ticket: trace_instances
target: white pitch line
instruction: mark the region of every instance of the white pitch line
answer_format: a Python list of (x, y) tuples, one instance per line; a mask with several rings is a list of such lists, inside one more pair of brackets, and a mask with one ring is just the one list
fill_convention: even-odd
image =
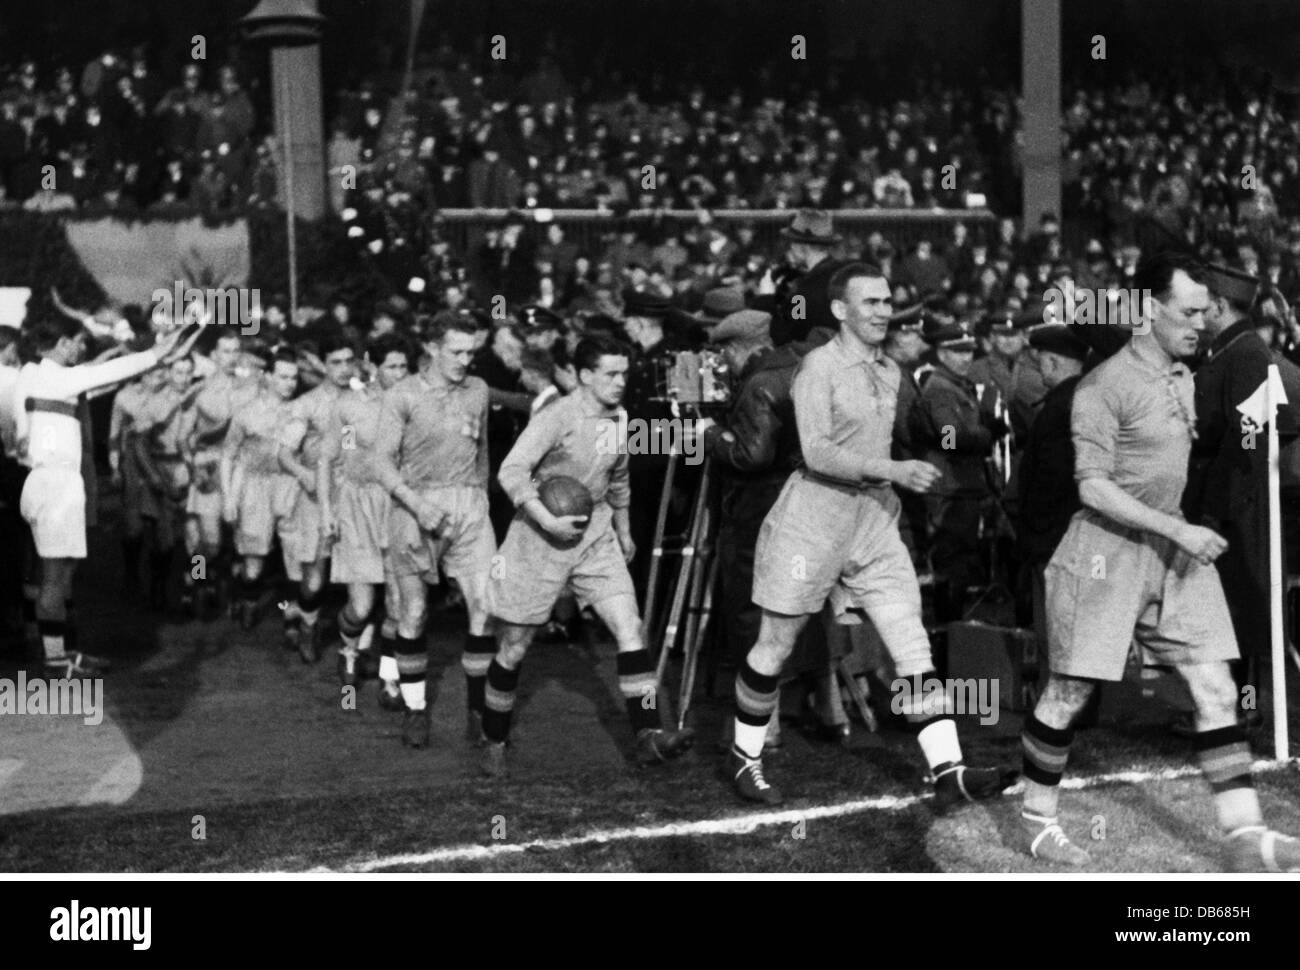
[[(438, 864), (465, 861), (478, 861), (536, 851), (555, 851), (627, 840), (657, 839), (686, 836), (737, 835), (751, 834), (758, 828), (810, 820), (841, 817), (875, 811), (890, 812), (902, 811), (923, 803), (932, 796), (884, 796), (811, 807), (656, 825), (597, 830), (575, 836), (518, 843), (499, 842), (445, 847), (427, 852), (388, 856), (344, 867), (344, 871), (372, 872), (397, 866)], [(1184, 767), (1147, 770), (1134, 769), (1094, 776), (1077, 776), (1062, 780), (1062, 788), (1084, 789), (1114, 784), (1136, 785), (1148, 782), (1176, 780), (1200, 775), (1199, 768), (1189, 765)], [(1295, 762), (1260, 761), (1253, 766), (1254, 773), (1260, 774), (1295, 768)], [(1023, 789), (1019, 782), (1005, 793), (1013, 796)]]

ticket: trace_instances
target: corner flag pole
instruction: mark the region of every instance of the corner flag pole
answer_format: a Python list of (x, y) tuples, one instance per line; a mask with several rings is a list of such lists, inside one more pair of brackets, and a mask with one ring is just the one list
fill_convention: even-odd
[(1275, 759), (1281, 761), (1289, 758), (1289, 749), (1283, 617), (1283, 579), (1281, 538), (1279, 441), (1276, 409), (1286, 402), (1277, 364), (1270, 364), (1265, 385), (1265, 415), (1267, 419), (1270, 596), (1270, 616), (1272, 666), (1273, 710)]

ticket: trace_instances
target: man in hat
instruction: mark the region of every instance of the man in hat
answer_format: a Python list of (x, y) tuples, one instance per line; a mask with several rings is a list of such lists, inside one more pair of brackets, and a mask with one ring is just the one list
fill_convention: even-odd
[(837, 324), (830, 310), (827, 287), (831, 276), (844, 262), (831, 259), (831, 249), (841, 241), (841, 236), (833, 230), (830, 214), (822, 210), (800, 209), (790, 225), (779, 233), (787, 245), (787, 264), (777, 282), (772, 337), (776, 346), (805, 338), (814, 325), (834, 330)]
[(925, 460), (941, 470), (941, 478), (927, 499), (933, 538), (931, 557), (935, 575), (935, 611), (940, 623), (962, 619), (965, 591), (984, 577), (979, 544), (981, 525), (993, 497), (986, 463), (998, 438), (1007, 432), (1007, 426), (982, 405), (970, 375), (976, 343), (966, 324), (956, 322), (939, 327), (930, 337), (938, 361), (924, 387), (912, 421), (915, 441)]
[(1239, 654), (1218, 573), (1210, 566), (1228, 546), (1222, 535), (1184, 520), (1179, 508), (1196, 428), (1193, 379), (1180, 359), (1194, 354), (1210, 300), (1197, 263), (1179, 253), (1159, 253), (1141, 263), (1134, 281), (1144, 294), (1141, 324), (1124, 348), (1089, 372), (1079, 383), (1070, 416), (1081, 505), (1046, 569), (1050, 678), (1023, 730), (1025, 793), (1022, 814), (1023, 845), (1033, 857), (1071, 865), (1086, 865), (1090, 856), (1067, 838), (1057, 819), (1059, 789), (1073, 739), (1073, 724), (1100, 682), (1121, 680), (1133, 639), (1157, 662), (1174, 666), (1187, 683), (1194, 705), (1195, 751), (1210, 789), (1230, 868), (1240, 871), (1300, 871), (1300, 842), (1266, 828), (1252, 779), (1252, 759), (1244, 730), (1237, 723), (1237, 691), (1228, 666)]
[(710, 342), (720, 346), (735, 379), (736, 392), (733, 406), (718, 424), (704, 418), (705, 451), (723, 469), (724, 493), (718, 539), (721, 585), (720, 611), (730, 654), (742, 657), (757, 638), (759, 614), (750, 597), (754, 564), (754, 548), (760, 527), (790, 472), (798, 465), (799, 455), (790, 390), (794, 369), (801, 355), (789, 345), (774, 353), (771, 347), (770, 329), (771, 315), (755, 310), (744, 310), (726, 317), (713, 331)]
[(564, 318), (553, 310), (539, 305), (532, 304), (519, 308), (516, 314), (523, 332), (526, 347), (535, 350), (549, 351), (565, 332)]
[(1042, 644), (1047, 642), (1044, 595), (1044, 570), (1080, 504), (1074, 477), (1074, 449), (1070, 434), (1070, 416), (1074, 393), (1090, 349), (1063, 323), (1036, 326), (1029, 334), (1029, 344), (1039, 362), (1042, 377), (1049, 389), (1029, 429), (1018, 471), (1019, 496), (1017, 534), (1021, 554), (1031, 573), (1034, 626)]
[(747, 309), (743, 292), (738, 287), (717, 287), (706, 292), (703, 298), (703, 305), (700, 313), (694, 316), (694, 320), (709, 330), (716, 326), (729, 316)]
[(1006, 311), (986, 317), (990, 343), (990, 352), (985, 356), (973, 361), (966, 376), (973, 383), (982, 387), (987, 394), (987, 400), (992, 401), (994, 392), (999, 395), (1004, 405), (1009, 405), (1014, 391), (1014, 370), (1025, 346), (1025, 336), (1013, 312)]
[[(1250, 314), (1259, 280), (1225, 266), (1214, 266), (1206, 269), (1210, 298), (1205, 317), (1205, 336), (1210, 340), (1207, 357), (1195, 373), (1196, 431), (1182, 508), (1188, 520), (1211, 528), (1228, 542), (1227, 551), (1216, 562), (1243, 661), (1235, 669), (1238, 687), (1259, 686), (1258, 665), (1270, 651), (1268, 457), (1264, 429), (1253, 424), (1236, 409), (1267, 381), (1270, 353), (1254, 329)], [(1263, 719), (1253, 705), (1253, 691), (1241, 697), (1246, 723), (1256, 727)]]
[[(836, 614), (866, 613), (885, 645), (900, 678), (924, 677), (934, 671), (929, 640), (922, 623), (920, 591), (912, 564), (897, 532), (898, 504), (893, 485), (924, 493), (939, 479), (939, 470), (921, 461), (895, 462), (889, 455), (899, 385), (898, 367), (879, 351), (888, 327), (890, 286), (877, 267), (852, 262), (835, 273), (829, 283), (832, 312), (842, 325), (837, 336), (803, 357), (791, 391), (804, 466), (790, 476), (762, 526), (755, 555), (754, 601), (763, 609), (758, 640), (741, 665), (736, 682), (735, 740), (727, 766), (737, 793), (746, 800), (778, 805), (783, 796), (765, 779), (761, 753), (768, 725), (777, 708), (779, 675), (807, 621), (829, 601)], [(935, 778), (936, 807), (941, 811), (964, 800), (994, 797), (1014, 781), (1014, 773), (965, 766), (951, 713), (909, 695), (901, 698), (904, 713)]]
[[(920, 366), (928, 346), (922, 334), (924, 315), (923, 308), (919, 305), (891, 316), (882, 352), (897, 364), (900, 372), (900, 384), (894, 432), (893, 457), (897, 460), (909, 460), (916, 456), (915, 443), (912, 438), (912, 413), (920, 400), (921, 390), (916, 375), (916, 368)], [(900, 533), (915, 565), (927, 570), (925, 560), (928, 549), (928, 529), (925, 501), (919, 494), (905, 491), (901, 496)]]
[[(669, 329), (668, 319), (673, 308), (670, 299), (654, 293), (629, 289), (623, 292), (623, 330), (634, 351), (628, 373), (624, 404), (629, 420), (671, 420), (671, 407), (659, 398), (662, 391), (657, 382), (657, 363), (674, 352), (686, 349), (684, 341)], [(630, 512), (632, 536), (636, 552), (630, 568), (638, 589), (643, 589), (647, 578), (660, 497), (666, 474), (668, 455), (646, 454), (639, 451), (629, 456)]]

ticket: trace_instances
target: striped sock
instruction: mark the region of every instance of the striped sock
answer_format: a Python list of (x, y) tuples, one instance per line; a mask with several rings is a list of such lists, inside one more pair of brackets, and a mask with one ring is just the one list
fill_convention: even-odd
[(338, 614), (337, 623), (343, 646), (342, 652), (346, 655), (355, 655), (357, 651), (360, 637), (365, 628), (365, 619), (358, 619), (353, 616), (350, 603), (345, 605)]
[(752, 668), (746, 658), (738, 672), (735, 684), (736, 711), (735, 720), (735, 746), (748, 757), (757, 758), (761, 756), (768, 724), (779, 704), (779, 678), (774, 675), (763, 675)]
[(485, 680), (485, 703), (482, 726), (484, 735), (488, 740), (497, 743), (505, 743), (509, 734), (516, 691), (521, 669), (507, 670), (495, 658), (490, 663)]
[(52, 620), (40, 619), (37, 624), (40, 638), (42, 642), (46, 661), (63, 659), (66, 655), (65, 650), (65, 623), (61, 620)]
[(298, 611), (302, 626), (313, 627), (318, 620), (320, 606), (323, 599), (323, 589), (312, 593), (305, 593), (300, 589), (297, 599)]
[(1067, 762), (1069, 750), (1075, 735), (1074, 728), (1056, 729), (1048, 726), (1031, 714), (1025, 720), (1022, 734), (1023, 772), (1026, 782), (1024, 813), (1049, 818), (1056, 817), (1059, 795), (1059, 785)]
[(1244, 827), (1263, 825), (1262, 817), (1251, 771), (1251, 756), (1245, 733), (1237, 724), (1213, 730), (1200, 732), (1195, 736), (1194, 743), (1200, 768), (1211, 788), (1220, 826), (1228, 834)]
[(486, 682), (488, 670), (496, 654), (497, 646), (494, 637), (467, 634), (461, 660), (466, 679), (468, 704), (469, 710), (483, 713), (485, 705)]
[(400, 683), (400, 692), (408, 708), (413, 711), (423, 710), (426, 705), (426, 684), (428, 655), (425, 642), (425, 638), (423, 634), (413, 638), (398, 636), (395, 642), (396, 659)]
[(618, 653), (616, 663), (620, 692), (624, 699), (634, 734), (639, 734), (642, 730), (661, 728), (661, 723), (656, 701), (656, 691), (657, 685), (655, 665), (648, 650), (641, 648), (636, 650)]

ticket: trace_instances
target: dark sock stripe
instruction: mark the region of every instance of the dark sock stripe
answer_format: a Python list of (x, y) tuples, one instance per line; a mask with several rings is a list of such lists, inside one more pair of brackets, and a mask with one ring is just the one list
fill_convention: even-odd
[(395, 645), (396, 637), (383, 636), (381, 639), (381, 656), (391, 657), (395, 656)]
[(22, 607), (22, 616), (24, 623), (33, 623), (37, 622), (37, 613), (35, 600), (30, 598), (24, 597)]
[(742, 664), (738, 674), (738, 679), (754, 692), (760, 694), (769, 694), (777, 691), (779, 684), (779, 676), (763, 675), (752, 668), (747, 659)]
[(655, 663), (648, 650), (644, 649), (617, 653), (616, 660), (616, 671), (619, 677), (655, 672)]
[(485, 707), (483, 711), (482, 726), (484, 735), (488, 740), (498, 743), (506, 741), (509, 733), (513, 711), (514, 695), (519, 679), (520, 669), (510, 670), (503, 667), (494, 658), (485, 677)]
[(398, 636), (395, 641), (395, 654), (399, 671), (399, 681), (404, 684), (422, 682), (427, 677), (427, 653), (423, 636), (415, 638), (409, 638)]
[(343, 607), (338, 616), (338, 627), (341, 634), (350, 637), (358, 637), (365, 627), (365, 621), (356, 619), (351, 612), (350, 604)]
[(1237, 725), (1232, 725), (1226, 727), (1197, 733), (1194, 737), (1194, 748), (1196, 752), (1200, 753), (1214, 748), (1247, 743), (1247, 738), (1243, 729)]
[(1073, 742), (1075, 735), (1075, 730), (1070, 727), (1062, 729), (1051, 728), (1039, 720), (1031, 713), (1024, 723), (1023, 731), (1047, 745), (1054, 747), (1063, 747), (1068, 748)]
[(1022, 766), (1022, 773), (1028, 779), (1044, 786), (1059, 786), (1063, 774), (1044, 770), (1026, 757)]
[(319, 608), (324, 596), (324, 590), (319, 590), (313, 593), (305, 594), (300, 589), (297, 598), (297, 600), (300, 610), (304, 612), (314, 612)]
[(1251, 789), (1255, 788), (1252, 774), (1248, 772), (1217, 782), (1210, 782), (1212, 793), (1217, 794), (1236, 789)]
[(61, 637), (65, 635), (66, 629), (65, 621), (48, 619), (37, 619), (37, 625), (39, 634), (43, 637)]

